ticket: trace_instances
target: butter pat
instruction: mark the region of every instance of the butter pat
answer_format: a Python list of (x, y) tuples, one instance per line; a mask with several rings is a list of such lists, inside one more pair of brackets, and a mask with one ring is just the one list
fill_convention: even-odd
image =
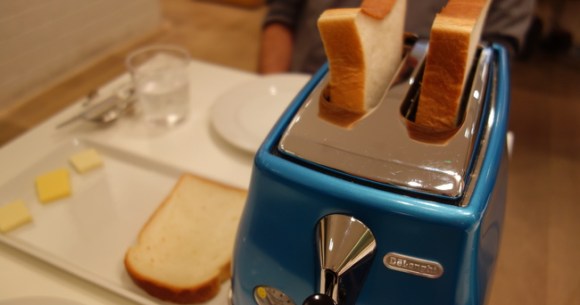
[(71, 192), (70, 179), (69, 171), (65, 168), (60, 168), (46, 173), (41, 175), (36, 178), (36, 185), (38, 198), (40, 202), (45, 203), (66, 197), (70, 196)]
[(83, 151), (74, 154), (74, 155), (70, 156), (69, 160), (77, 172), (82, 174), (99, 167), (103, 165), (102, 159), (99, 153), (94, 148), (90, 148)]
[(18, 200), (2, 206), (0, 206), (0, 232), (4, 233), (16, 228), (31, 221), (32, 219), (28, 209), (25, 204), (22, 200)]

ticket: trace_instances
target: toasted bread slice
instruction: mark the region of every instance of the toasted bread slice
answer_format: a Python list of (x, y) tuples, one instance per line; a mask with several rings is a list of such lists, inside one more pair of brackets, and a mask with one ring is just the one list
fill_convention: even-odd
[(125, 267), (134, 282), (151, 295), (160, 299), (177, 303), (195, 303), (207, 301), (215, 296), (219, 291), (221, 283), (230, 277), (230, 268), (236, 231), (245, 201), (246, 191), (240, 190), (191, 175), (187, 173), (181, 177), (172, 191), (151, 217), (141, 230), (136, 244), (128, 249), (125, 258)]
[(459, 113), (461, 105), (461, 99), (481, 36), (490, 1), (482, 0), (450, 0), (441, 12), (436, 16), (431, 30), (429, 47), (418, 106), (415, 119), (416, 124), (436, 130), (450, 130), (455, 128), (459, 120)]
[(328, 59), (329, 69), (329, 78), (328, 93), (329, 103), (336, 107), (352, 113), (363, 114), (377, 105), (390, 84), (398, 68), (402, 57), (403, 47), (406, 0), (364, 0), (360, 8), (345, 8), (325, 10), (318, 20), (318, 26)]

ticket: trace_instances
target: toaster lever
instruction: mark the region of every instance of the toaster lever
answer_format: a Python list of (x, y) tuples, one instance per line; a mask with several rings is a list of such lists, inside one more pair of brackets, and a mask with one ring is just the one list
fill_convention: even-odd
[(314, 294), (310, 296), (303, 302), (303, 305), (336, 305), (336, 304), (333, 299), (329, 296), (325, 294)]
[(324, 217), (319, 221), (317, 228), (317, 242), (320, 270), (319, 293), (311, 295), (304, 301), (303, 305), (325, 305), (329, 304), (342, 305), (349, 305), (354, 304), (372, 263), (376, 248), (376, 241), (370, 229), (363, 223), (352, 216), (337, 214), (332, 214)]

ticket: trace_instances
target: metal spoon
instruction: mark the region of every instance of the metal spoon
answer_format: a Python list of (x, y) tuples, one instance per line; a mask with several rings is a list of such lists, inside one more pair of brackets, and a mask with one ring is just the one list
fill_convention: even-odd
[(119, 92), (84, 110), (80, 113), (62, 122), (55, 127), (58, 129), (82, 119), (100, 124), (109, 124), (115, 121), (125, 114), (129, 110), (131, 109), (136, 99), (131, 88), (126, 92)]

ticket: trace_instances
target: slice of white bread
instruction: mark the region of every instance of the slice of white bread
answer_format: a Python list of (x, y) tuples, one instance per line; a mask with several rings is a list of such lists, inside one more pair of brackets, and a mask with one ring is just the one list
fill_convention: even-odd
[(419, 125), (437, 130), (446, 130), (455, 129), (460, 118), (458, 117), (461, 105), (461, 99), (480, 39), (490, 2), (489, 0), (451, 0), (436, 17), (432, 26), (428, 51), (417, 112), (415, 118), (415, 123)]
[(404, 35), (404, 26), (406, 6), (406, 0), (364, 0), (359, 8), (343, 8), (326, 10), (318, 19), (318, 26), (328, 60), (329, 70), (329, 83), (326, 91), (328, 102), (336, 107), (352, 113), (363, 114), (370, 110), (378, 103), (388, 87), (397, 70), (402, 58)]
[(195, 303), (207, 301), (214, 297), (219, 291), (221, 283), (230, 277), (230, 268), (236, 232), (246, 198), (247, 192), (188, 174), (183, 174), (169, 195), (158, 208), (141, 230), (136, 244), (127, 250), (124, 262), (126, 269), (135, 283), (153, 296), (163, 300), (178, 303)]

